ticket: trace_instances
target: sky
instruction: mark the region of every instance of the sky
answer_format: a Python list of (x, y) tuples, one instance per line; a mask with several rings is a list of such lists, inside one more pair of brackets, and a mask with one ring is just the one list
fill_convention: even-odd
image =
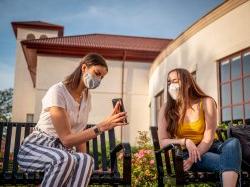
[(14, 76), (16, 56), (16, 39), (11, 26), (11, 21), (44, 21), (64, 26), (64, 36), (97, 33), (125, 35), (139, 36), (163, 38), (169, 38), (174, 39), (200, 18), (223, 2), (223, 0), (0, 0), (0, 90), (10, 88), (14, 86)]

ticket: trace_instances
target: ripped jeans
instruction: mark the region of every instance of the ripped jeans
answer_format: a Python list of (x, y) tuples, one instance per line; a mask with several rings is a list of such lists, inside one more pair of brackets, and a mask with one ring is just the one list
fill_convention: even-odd
[[(234, 171), (239, 174), (238, 179), (238, 186), (240, 186), (240, 179), (241, 167), (242, 157), (241, 146), (239, 140), (235, 138), (230, 138), (223, 142), (222, 142), (215, 140), (208, 152), (204, 153), (201, 158), (201, 161), (197, 161), (197, 163), (194, 163), (192, 167), (191, 166), (191, 171), (201, 171), (216, 172), (220, 173), (221, 183), (222, 185), (222, 178), (221, 174), (226, 171)], [(183, 158), (184, 160), (188, 158), (188, 152), (184, 150)]]

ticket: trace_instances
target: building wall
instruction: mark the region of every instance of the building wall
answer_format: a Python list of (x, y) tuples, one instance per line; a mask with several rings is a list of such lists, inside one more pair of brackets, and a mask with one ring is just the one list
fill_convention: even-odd
[[(218, 102), (217, 73), (216, 62), (220, 59), (250, 46), (250, 29), (249, 25), (250, 9), (250, 1), (247, 1), (216, 20), (205, 27), (201, 29), (179, 46), (171, 53), (164, 58), (154, 70), (150, 77), (149, 84), (149, 95), (151, 103), (154, 103), (154, 96), (162, 90), (166, 88), (166, 78), (167, 74), (171, 69), (179, 67), (188, 69), (191, 72), (196, 70), (196, 80), (199, 85), (207, 94), (211, 96)], [(156, 108), (153, 104), (151, 108), (151, 113), (154, 113)], [(152, 115), (153, 117), (151, 123), (155, 124), (156, 115)], [(175, 40), (169, 47), (175, 45)]]
[(129, 124), (124, 129), (124, 140), (128, 140), (128, 138), (133, 145), (136, 141), (136, 137), (138, 136), (138, 131), (148, 131), (150, 124), (150, 109), (148, 103), (149, 103), (148, 92), (148, 79), (149, 81), (148, 75), (150, 64), (145, 63), (126, 62), (125, 66), (124, 91), (125, 92), (124, 99), (125, 106), (128, 113), (128, 118)]
[[(97, 123), (102, 121), (106, 117), (111, 114), (113, 106), (111, 102), (112, 98), (119, 98), (123, 96), (125, 108), (128, 113), (128, 117), (129, 125), (122, 128), (116, 128), (116, 135), (118, 139), (125, 141), (129, 141), (134, 144), (135, 142), (138, 130), (148, 130), (149, 125), (148, 88), (148, 75), (150, 64), (139, 62), (125, 62), (124, 69), (124, 83), (122, 84), (122, 61), (116, 61), (108, 60), (109, 72), (102, 82), (101, 86), (95, 90), (91, 90), (92, 96), (92, 110), (89, 117), (89, 123)], [(34, 122), (38, 121), (41, 110), (41, 100), (50, 86), (62, 80), (76, 68), (81, 58), (71, 57), (67, 57), (49, 56), (38, 54), (37, 59), (36, 89), (33, 85), (30, 74), (28, 70), (26, 60), (21, 46), (20, 41), (26, 39), (28, 34), (34, 34), (36, 39), (45, 34), (49, 37), (57, 37), (57, 31), (53, 31), (32, 29), (26, 29), (18, 28), (17, 33), (17, 45), (16, 60), (15, 77), (13, 103), (13, 121), (20, 122), (26, 122), (26, 118), (27, 114), (34, 114)], [(122, 94), (122, 85), (124, 90), (124, 93)]]
[[(123, 95), (125, 108), (128, 113), (129, 126), (123, 127), (123, 133), (122, 137), (123, 141), (128, 141), (134, 144), (136, 136), (138, 135), (137, 130), (148, 130), (149, 124), (148, 90), (148, 75), (150, 64), (138, 62), (125, 62), (124, 71), (124, 91)], [(36, 123), (38, 121), (41, 108), (41, 102), (42, 98), (50, 86), (64, 79), (66, 75), (69, 75), (77, 66), (81, 58), (65, 57), (61, 57), (38, 55), (37, 66), (36, 86), (35, 93), (35, 107), (34, 111)], [(89, 123), (98, 123), (105, 119), (109, 115), (111, 114), (113, 106), (111, 102), (112, 98), (122, 97), (122, 61), (114, 61), (108, 60), (109, 72), (104, 78), (101, 84), (97, 89), (91, 90), (92, 100), (92, 109), (89, 118)], [(121, 137), (121, 132), (120, 128), (116, 128), (116, 135), (119, 140)]]
[(49, 37), (56, 37), (57, 35), (57, 31), (42, 30), (34, 29), (28, 29), (18, 28), (17, 30), (16, 51), (16, 57), (15, 74), (14, 83), (13, 104), (12, 117), (12, 121), (17, 122), (26, 122), (26, 114), (33, 113), (34, 113), (35, 103), (35, 90), (33, 86), (30, 74), (28, 70), (26, 60), (24, 56), (20, 41), (26, 39), (27, 35), (31, 33), (35, 35), (36, 38), (39, 38), (42, 34), (46, 34)]

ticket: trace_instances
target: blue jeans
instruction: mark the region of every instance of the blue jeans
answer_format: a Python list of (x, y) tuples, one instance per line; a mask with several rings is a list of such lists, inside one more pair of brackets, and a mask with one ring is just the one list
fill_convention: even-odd
[[(201, 158), (201, 160), (196, 163), (195, 162), (191, 168), (192, 171), (206, 171), (217, 172), (221, 174), (222, 173), (226, 171), (234, 171), (238, 173), (240, 179), (241, 165), (242, 157), (241, 146), (239, 140), (235, 138), (230, 138), (225, 141), (226, 142), (214, 141), (214, 142), (208, 152), (204, 153)], [(183, 158), (183, 159), (187, 159), (188, 157), (188, 152), (184, 151)]]

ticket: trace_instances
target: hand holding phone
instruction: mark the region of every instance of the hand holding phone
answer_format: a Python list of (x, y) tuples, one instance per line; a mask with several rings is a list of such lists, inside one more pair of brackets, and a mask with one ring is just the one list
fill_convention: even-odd
[[(125, 110), (122, 98), (115, 98), (113, 99), (112, 100), (113, 105), (114, 109), (117, 103), (118, 101), (119, 103), (119, 108), (118, 106), (119, 110), (118, 108), (119, 112), (125, 112)], [(124, 120), (124, 123), (128, 124), (127, 119), (126, 117)]]
[(99, 129), (100, 132), (105, 132), (103, 131), (109, 130), (117, 126), (122, 126), (128, 124), (127, 121), (127, 119), (126, 112), (121, 112), (124, 111), (124, 108), (122, 100), (120, 98), (118, 99), (113, 99), (112, 101), (114, 108), (111, 114), (101, 122), (95, 126)]

